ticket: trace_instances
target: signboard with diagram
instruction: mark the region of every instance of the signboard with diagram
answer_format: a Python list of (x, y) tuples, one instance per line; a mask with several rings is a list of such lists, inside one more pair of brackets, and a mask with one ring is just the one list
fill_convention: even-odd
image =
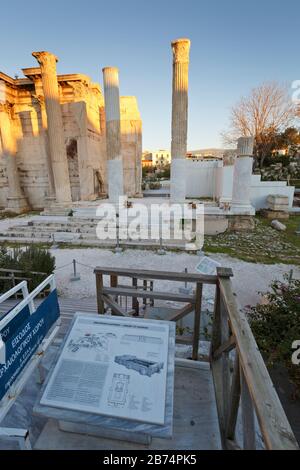
[(128, 318), (82, 314), (78, 314), (68, 334), (58, 360), (47, 383), (40, 401), (41, 405), (80, 411), (154, 424), (163, 425), (165, 421), (165, 413), (169, 334), (169, 327), (168, 322), (157, 322)]

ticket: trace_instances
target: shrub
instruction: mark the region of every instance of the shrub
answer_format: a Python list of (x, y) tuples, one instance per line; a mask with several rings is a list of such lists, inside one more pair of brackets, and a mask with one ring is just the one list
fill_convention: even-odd
[(274, 281), (271, 284), (271, 291), (265, 294), (266, 304), (259, 304), (249, 309), (250, 323), (258, 345), (265, 359), (268, 366), (272, 366), (276, 364), (283, 364), (287, 369), (290, 379), (296, 387), (296, 395), (300, 397), (300, 365), (292, 364), (291, 358), (293, 353), (292, 344), (295, 340), (300, 340), (300, 279), (289, 279), (286, 274), (284, 282)]
[[(0, 268), (7, 269), (13, 269), (23, 271), (16, 277), (30, 278), (28, 285), (30, 291), (34, 289), (38, 285), (49, 275), (52, 274), (55, 268), (55, 258), (50, 254), (48, 250), (39, 247), (35, 245), (31, 245), (24, 250), (18, 248), (13, 250), (10, 252), (5, 248), (1, 248), (0, 253)], [(0, 283), (0, 289), (2, 293), (12, 287), (11, 281), (1, 280)], [(36, 275), (30, 274), (33, 272), (40, 272), (46, 274)]]
[[(33, 279), (29, 283), (30, 290), (33, 289), (40, 283), (49, 275), (52, 274), (55, 268), (55, 257), (52, 256), (48, 250), (39, 247), (35, 245), (31, 245), (21, 252), (19, 256), (19, 261), (20, 269), (29, 275), (25, 277), (30, 277)], [(45, 273), (45, 275), (35, 275), (33, 276), (28, 273), (33, 272), (31, 271)]]

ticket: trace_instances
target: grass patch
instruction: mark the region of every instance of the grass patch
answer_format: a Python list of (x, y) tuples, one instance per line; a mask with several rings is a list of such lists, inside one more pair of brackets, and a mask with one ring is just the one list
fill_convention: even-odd
[(278, 263), (293, 264), (300, 265), (300, 236), (295, 233), (300, 226), (300, 215), (293, 215), (287, 220), (282, 222), (288, 227), (285, 232), (279, 232), (271, 227), (271, 221), (258, 216), (255, 217), (255, 229), (250, 232), (240, 232), (236, 233), (228, 232), (214, 236), (206, 236), (203, 248), (205, 252), (212, 253), (222, 253), (238, 259), (255, 263), (273, 264)]

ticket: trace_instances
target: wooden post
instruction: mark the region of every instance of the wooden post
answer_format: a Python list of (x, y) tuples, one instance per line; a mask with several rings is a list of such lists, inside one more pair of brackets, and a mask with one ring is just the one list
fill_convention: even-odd
[[(134, 317), (139, 315), (139, 306), (137, 297), (133, 297), (132, 300), (132, 308), (134, 309), (135, 313)], [(137, 278), (132, 278), (132, 286), (136, 289), (137, 289), (138, 283)]]
[(228, 378), (229, 371), (228, 356), (225, 358), (223, 353), (217, 357), (214, 356), (216, 351), (220, 349), (224, 341), (228, 340), (228, 335), (226, 339), (226, 330), (228, 334), (228, 328), (226, 328), (226, 309), (225, 311), (221, 295), (219, 282), (217, 282), (215, 296), (214, 314), (211, 347), (210, 356), (215, 392), (218, 415), (222, 444), (223, 448), (226, 448), (226, 423), (228, 414), (229, 388), (229, 376)]
[[(150, 281), (150, 291), (153, 292), (153, 288), (154, 284), (153, 281)], [(150, 305), (153, 306), (154, 306), (154, 298), (150, 299)]]
[(236, 350), (236, 354), (233, 374), (231, 386), (230, 401), (229, 406), (228, 417), (226, 425), (226, 438), (233, 441), (235, 437), (235, 431), (240, 400), (240, 366), (239, 359), (238, 350)]
[[(146, 291), (147, 291), (147, 280), (143, 280), (143, 290)], [(147, 303), (147, 299), (148, 298), (144, 297), (143, 302), (143, 303), (146, 308)]]
[(212, 331), (211, 350), (210, 355), (212, 360), (215, 352), (221, 345), (221, 324), (220, 303), (220, 289), (218, 283), (216, 286), (215, 298), (214, 307), (214, 313)]
[(104, 303), (102, 295), (103, 285), (103, 275), (101, 274), (96, 273), (96, 290), (97, 304), (97, 308), (98, 314), (104, 314), (105, 312)]
[(192, 357), (193, 361), (198, 359), (198, 354), (199, 342), (200, 334), (201, 312), (202, 296), (203, 284), (201, 283), (197, 283), (196, 286), (196, 295), (194, 324), (193, 345)]
[[(222, 367), (222, 391), (223, 399), (222, 399), (224, 422), (224, 433), (228, 419), (229, 411), (230, 389), (230, 366), (229, 351), (224, 351), (221, 357)], [(229, 331), (228, 318), (226, 308), (223, 300), (221, 295), (220, 305), (221, 323), (221, 340), (222, 344), (227, 342), (229, 338)]]
[[(117, 287), (118, 283), (118, 276), (116, 275), (110, 275), (110, 286), (113, 287)], [(116, 295), (114, 299), (117, 303), (118, 301), (118, 296)]]
[(256, 450), (255, 435), (255, 428), (254, 411), (252, 401), (242, 368), (240, 368), (241, 392), (242, 417), (243, 427), (243, 444), (244, 450)]

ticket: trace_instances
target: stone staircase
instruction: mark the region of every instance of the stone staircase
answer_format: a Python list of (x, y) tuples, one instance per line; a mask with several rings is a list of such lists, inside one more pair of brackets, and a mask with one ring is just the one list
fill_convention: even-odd
[[(44, 216), (8, 228), (4, 231), (0, 232), (0, 242), (24, 243), (67, 244), (82, 246), (115, 247), (117, 243), (117, 239), (112, 239), (102, 240), (97, 237), (96, 230), (97, 225), (101, 219), (96, 217), (83, 217), (79, 216), (63, 217), (50, 217)], [(150, 238), (142, 240), (129, 239), (123, 240), (120, 234), (120, 246), (130, 246), (159, 247), (159, 240)], [(170, 239), (163, 242), (163, 246), (181, 249), (185, 247), (185, 240)], [(171, 233), (173, 229), (172, 220), (169, 226)], [(129, 217), (128, 224), (133, 220)], [(150, 233), (150, 224), (147, 231)]]

